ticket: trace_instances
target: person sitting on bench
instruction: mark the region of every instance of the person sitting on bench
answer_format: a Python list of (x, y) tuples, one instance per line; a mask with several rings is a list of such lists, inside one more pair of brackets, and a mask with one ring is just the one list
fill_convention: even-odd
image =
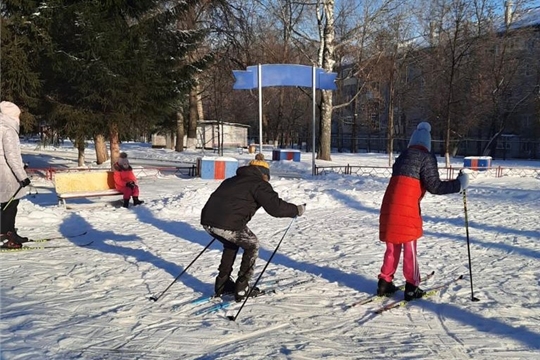
[(115, 186), (117, 190), (123, 192), (123, 207), (128, 208), (129, 206), (129, 201), (132, 196), (133, 200), (133, 204), (136, 206), (145, 202), (139, 199), (139, 187), (137, 183), (137, 179), (133, 172), (132, 168), (129, 163), (126, 152), (121, 152), (118, 161), (114, 165), (114, 176)]

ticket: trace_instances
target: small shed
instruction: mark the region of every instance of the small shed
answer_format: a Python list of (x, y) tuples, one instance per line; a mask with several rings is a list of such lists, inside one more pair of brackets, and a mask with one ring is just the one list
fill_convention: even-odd
[(224, 148), (239, 148), (237, 147), (247, 148), (248, 144), (248, 133), (249, 125), (234, 123), (223, 122), (215, 120), (206, 120), (202, 121), (199, 121), (197, 131), (198, 132), (197, 147), (201, 147), (199, 143), (206, 149), (213, 149), (221, 147)]
[[(197, 131), (196, 148), (202, 148), (207, 149), (248, 147), (248, 130), (250, 126), (244, 124), (223, 122), (216, 120), (203, 120), (198, 122)], [(157, 133), (152, 135), (152, 148), (172, 148), (176, 141), (176, 136), (172, 134), (165, 134)], [(187, 144), (187, 135), (184, 138), (184, 144)]]

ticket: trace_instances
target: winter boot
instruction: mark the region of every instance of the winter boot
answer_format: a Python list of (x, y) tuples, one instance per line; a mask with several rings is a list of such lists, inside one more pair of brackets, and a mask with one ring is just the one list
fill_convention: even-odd
[(219, 275), (216, 279), (215, 286), (215, 297), (220, 297), (223, 295), (231, 295), (235, 293), (235, 282), (228, 276), (220, 277)]
[(378, 282), (377, 295), (380, 296), (390, 296), (396, 292), (397, 290), (398, 292), (398, 287), (395, 286), (393, 282), (388, 282), (385, 280), (381, 278)]
[(415, 299), (421, 298), (425, 295), (425, 291), (419, 288), (419, 287), (407, 282), (405, 288), (405, 294), (404, 299), (405, 301), (409, 301)]
[(21, 244), (24, 243), (29, 242), (29, 238), (27, 237), (20, 236), (17, 232), (14, 233), (15, 237), (14, 240), (19, 243)]
[(257, 287), (251, 288), (248, 283), (249, 283), (249, 280), (245, 278), (240, 278), (236, 280), (235, 291), (235, 302), (239, 302), (245, 299), (248, 295), (249, 293), (249, 297), (256, 297), (262, 294), (262, 291)]
[(121, 205), (125, 208), (129, 208), (129, 199), (124, 199), (123, 201), (123, 205)]
[(235, 290), (235, 285), (234, 281), (230, 278), (238, 249), (230, 247), (224, 247), (219, 267), (219, 273), (216, 279), (215, 286), (215, 296), (218, 297), (224, 294), (234, 294)]
[(133, 196), (133, 201), (135, 206), (140, 205), (144, 203), (144, 201), (140, 200), (139, 200), (138, 196)]
[(11, 249), (17, 249), (22, 248), (22, 245), (15, 240), (15, 234), (11, 232), (7, 232), (6, 234), (2, 234), (0, 235), (1, 243), (0, 248)]

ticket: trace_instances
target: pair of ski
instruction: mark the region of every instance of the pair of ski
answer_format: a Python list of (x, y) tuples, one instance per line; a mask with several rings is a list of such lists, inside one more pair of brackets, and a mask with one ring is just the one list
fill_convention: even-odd
[(433, 287), (429, 289), (425, 290), (425, 293), (423, 297), (419, 299), (415, 299), (408, 301), (403, 299), (394, 301), (386, 304), (373, 312), (376, 314), (381, 314), (385, 312), (399, 307), (406, 306), (409, 302), (426, 298), (434, 295), (440, 292), (440, 291), (448, 288), (458, 281), (463, 279), (464, 277), (463, 275), (459, 275), (459, 276), (441, 285)]
[[(235, 300), (230, 294), (225, 297), (218, 297), (212, 296), (204, 297), (193, 301), (189, 304), (196, 306), (210, 302), (212, 302), (213, 304), (205, 308), (199, 310), (194, 313), (196, 316), (214, 313), (231, 307), (236, 304), (241, 304)], [(276, 280), (264, 282), (260, 286), (268, 286), (268, 288), (263, 288), (257, 296), (252, 296), (253, 299), (276, 293), (285, 290), (287, 290), (296, 286), (311, 282), (313, 279), (308, 279), (296, 282), (288, 283), (283, 285), (279, 284), (283, 279), (279, 280)], [(219, 300), (221, 301), (215, 304), (213, 300)]]
[[(436, 286), (425, 290), (425, 295), (421, 298), (432, 296), (449, 287), (460, 280), (465, 276), (460, 275), (459, 276), (441, 285)], [(415, 299), (407, 301), (403, 299), (392, 301), (386, 304), (373, 311), (374, 314), (381, 314), (387, 311), (403, 306), (407, 305), (410, 301), (414, 301)], [(370, 303), (377, 300), (382, 300), (386, 297), (382, 297), (375, 294), (368, 297), (355, 302), (349, 306), (349, 308)], [(428, 280), (435, 275), (434, 271), (422, 279), (422, 283)], [(405, 284), (398, 286), (399, 290), (403, 291), (405, 288)]]
[[(347, 308), (350, 308), (366, 304), (379, 300), (387, 299), (383, 296), (379, 296), (376, 294), (374, 294), (367, 297), (357, 301), (347, 306)], [(428, 274), (428, 275), (421, 279), (421, 283), (423, 283), (427, 281), (433, 277), (435, 273), (435, 270)], [(405, 284), (401, 284), (403, 285), (398, 286), (398, 290), (403, 292), (405, 288)]]
[[(20, 248), (0, 248), (0, 252), (9, 252), (26, 251), (39, 250), (52, 249), (72, 247), (84, 247), (89, 246), (94, 242), (92, 241), (86, 243), (80, 244), (59, 245), (55, 245), (27, 246), (25, 245)], [(55, 236), (46, 238), (29, 240), (27, 243), (45, 243), (53, 240), (57, 240), (70, 239), (82, 236), (87, 234), (87, 231), (81, 233), (73, 235), (65, 236)]]

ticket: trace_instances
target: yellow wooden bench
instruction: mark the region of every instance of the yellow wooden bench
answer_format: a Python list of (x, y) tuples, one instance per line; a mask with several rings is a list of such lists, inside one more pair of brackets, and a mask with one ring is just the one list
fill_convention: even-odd
[(115, 189), (114, 174), (112, 171), (80, 171), (76, 172), (60, 172), (54, 174), (54, 182), (59, 204), (66, 206), (66, 199), (93, 197), (114, 196), (122, 195), (122, 192)]

